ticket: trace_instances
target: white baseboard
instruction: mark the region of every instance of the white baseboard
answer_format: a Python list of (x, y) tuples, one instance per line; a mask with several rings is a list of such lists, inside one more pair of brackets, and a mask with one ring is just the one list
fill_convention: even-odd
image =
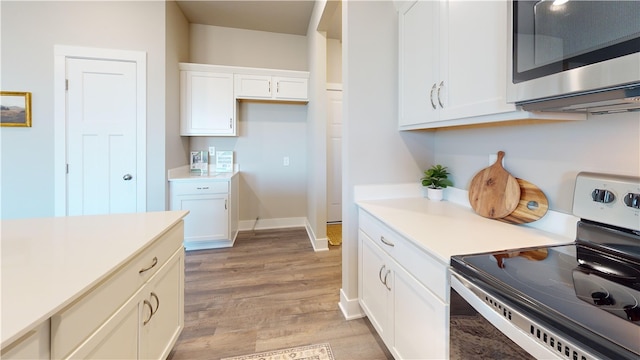
[(211, 249), (226, 248), (233, 247), (234, 241), (235, 243), (235, 238), (231, 240), (223, 240), (201, 241), (194, 241), (192, 242), (188, 241), (184, 241), (185, 251), (200, 250)]
[(338, 305), (342, 312), (346, 320), (351, 320), (360, 318), (365, 317), (365, 315), (360, 306), (357, 298), (353, 299), (348, 299), (342, 288), (340, 290), (340, 301)]
[(328, 238), (317, 238), (309, 222), (305, 220), (305, 227), (306, 229), (312, 245), (314, 249), (314, 251), (327, 251), (329, 250), (328, 245)]
[(307, 219), (304, 217), (295, 217), (293, 218), (280, 218), (268, 219), (248, 220), (243, 220), (239, 221), (239, 229), (240, 231), (273, 229), (284, 228), (301, 227), (305, 227), (307, 223)]

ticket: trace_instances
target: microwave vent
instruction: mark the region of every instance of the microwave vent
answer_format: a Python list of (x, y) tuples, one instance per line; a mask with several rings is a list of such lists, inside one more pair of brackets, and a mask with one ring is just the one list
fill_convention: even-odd
[(517, 103), (526, 111), (557, 112), (573, 112), (588, 113), (596, 115), (600, 115), (616, 113), (640, 111), (640, 83), (636, 83), (626, 85), (574, 94), (568, 94), (560, 96)]

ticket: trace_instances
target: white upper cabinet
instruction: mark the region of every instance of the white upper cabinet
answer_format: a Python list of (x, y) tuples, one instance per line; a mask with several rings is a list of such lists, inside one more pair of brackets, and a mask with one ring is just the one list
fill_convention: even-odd
[(308, 77), (292, 77), (263, 75), (245, 74), (235, 74), (235, 98), (241, 99), (278, 100), (303, 101), (308, 101)]
[(407, 128), (424, 123), (439, 120), (439, 107), (437, 97), (437, 86), (440, 81), (439, 58), (435, 55), (439, 54), (439, 3), (435, 1), (418, 1), (400, 10), (399, 14), (400, 18), (399, 65), (400, 74), (399, 95), (399, 122), (400, 128)]
[(309, 73), (304, 71), (283, 70), (227, 66), (205, 64), (179, 63), (181, 80), (180, 97), (181, 118), (180, 135), (185, 136), (237, 136), (238, 100), (289, 101), (303, 103), (308, 102), (308, 85)]
[(524, 111), (506, 101), (507, 47), (507, 3), (503, 1), (415, 1), (399, 9), (399, 130), (421, 129), (527, 119), (552, 120), (585, 120), (587, 115), (562, 113), (536, 113)]
[(200, 135), (211, 136), (236, 136), (236, 123), (235, 119), (236, 107), (233, 90), (233, 74), (202, 71), (193, 71), (187, 70), (181, 72), (181, 135), (186, 136)]

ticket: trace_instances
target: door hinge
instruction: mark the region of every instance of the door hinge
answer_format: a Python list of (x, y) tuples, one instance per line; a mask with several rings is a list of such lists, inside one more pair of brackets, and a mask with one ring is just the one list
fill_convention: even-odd
[(69, 83), (68, 79), (65, 79), (65, 90), (68, 91), (69, 87)]

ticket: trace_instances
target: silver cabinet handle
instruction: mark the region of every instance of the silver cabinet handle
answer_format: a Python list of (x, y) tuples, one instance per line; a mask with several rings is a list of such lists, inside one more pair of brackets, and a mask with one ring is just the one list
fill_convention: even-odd
[(268, 92), (271, 93), (271, 81), (269, 81), (268, 84)]
[(438, 102), (441, 108), (443, 108), (444, 107), (442, 102), (441, 99), (440, 93), (442, 88), (444, 85), (444, 81), (441, 81), (441, 82), (438, 87), (437, 94)]
[(232, 128), (232, 118), (230, 118), (229, 127), (231, 130)]
[(147, 325), (151, 319), (154, 313), (153, 310), (151, 303), (147, 300), (144, 300), (143, 303), (143, 305), (148, 307), (150, 311), (149, 317), (145, 320), (143, 321), (143, 325)]
[(433, 100), (433, 94), (436, 88), (436, 83), (434, 83), (431, 89), (430, 94), (430, 101), (433, 109), (435, 110), (437, 107)]
[(139, 274), (141, 274), (151, 269), (156, 266), (158, 262), (158, 258), (156, 257), (154, 257), (152, 261), (152, 264), (148, 267), (144, 268), (140, 270), (139, 269)]
[(387, 281), (388, 275), (389, 275), (391, 271), (389, 270), (388, 270), (385, 275), (384, 280), (383, 282), (385, 286), (387, 289), (387, 290), (391, 291), (391, 287), (388, 285)]
[(123, 176), (123, 180), (128, 181), (132, 179), (133, 178), (131, 174), (126, 174)]
[(153, 292), (152, 293), (151, 291), (150, 296), (154, 298), (156, 302), (156, 309), (154, 310), (152, 310), (152, 315), (153, 315), (158, 311), (160, 303), (159, 300), (158, 296)]
[(392, 247), (396, 246), (395, 245), (384, 238), (384, 236), (381, 236), (380, 239), (382, 243), (388, 246)]
[(227, 204), (228, 200), (225, 200), (225, 210), (229, 209), (228, 208), (228, 205)]
[(207, 187), (197, 187), (197, 190), (205, 190), (209, 189), (208, 185)]
[(380, 282), (384, 284), (384, 280), (382, 278), (382, 271), (385, 269), (386, 265), (382, 265), (382, 266), (379, 271), (379, 278)]

